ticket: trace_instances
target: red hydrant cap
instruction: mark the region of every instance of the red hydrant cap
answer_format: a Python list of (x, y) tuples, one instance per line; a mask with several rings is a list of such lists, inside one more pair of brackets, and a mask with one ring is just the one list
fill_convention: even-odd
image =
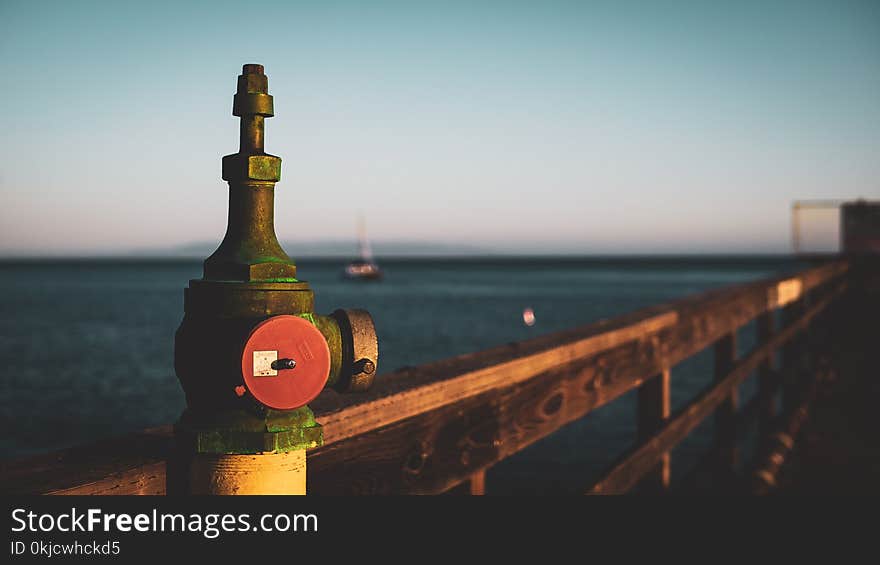
[(299, 408), (314, 399), (324, 388), (328, 378), (331, 364), (328, 345), (323, 335), (312, 323), (300, 317), (291, 315), (278, 315), (265, 320), (255, 327), (246, 342), (242, 356), (242, 373), (246, 388), (257, 401), (272, 409), (285, 410)]

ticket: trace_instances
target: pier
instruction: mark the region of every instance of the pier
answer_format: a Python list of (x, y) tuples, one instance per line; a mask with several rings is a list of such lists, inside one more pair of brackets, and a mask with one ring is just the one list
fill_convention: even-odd
[[(492, 485), (485, 474), (493, 465), (631, 391), (637, 391), (637, 433), (630, 448), (594, 482), (584, 484), (583, 493), (669, 492), (675, 464), (670, 452), (702, 422), (715, 418), (715, 441), (703, 460), (673, 492), (877, 492), (875, 477), (880, 465), (880, 444), (875, 407), (880, 389), (871, 377), (880, 304), (880, 265), (869, 257), (829, 259), (801, 272), (716, 290), (565, 331), (378, 376), (368, 393), (343, 395), (327, 390), (310, 404), (324, 435), (323, 446), (308, 451), (308, 494), (492, 494)], [(166, 463), (173, 448), (172, 425), (1, 465), (0, 491), (9, 494), (166, 494)], [(709, 348), (714, 352), (714, 383), (679, 409), (671, 412), (670, 392), (676, 381), (676, 365)], [(738, 397), (739, 386), (748, 379), (758, 379), (758, 393), (747, 401)], [(743, 331), (757, 331), (756, 346), (745, 352), (739, 346)], [(742, 434), (750, 426), (758, 426), (758, 439), (747, 453)]]
[[(237, 77), (231, 113), (239, 119), (239, 151), (222, 158), (222, 177), (228, 184), (228, 221), (224, 239), (203, 264), (202, 278), (192, 278), (183, 290), (183, 318), (174, 335), (174, 369), (187, 403), (175, 424), (23, 461), (2, 464), (0, 490), (12, 493), (91, 494), (484, 494), (492, 491), (491, 467), (602, 407), (635, 396), (635, 432), (630, 446), (596, 479), (584, 477), (584, 494), (663, 493), (673, 489), (725, 492), (817, 491), (819, 486), (870, 484), (880, 466), (873, 413), (878, 389), (870, 375), (878, 296), (877, 276), (880, 253), (880, 204), (860, 200), (849, 202), (795, 202), (792, 219), (794, 252), (800, 253), (800, 210), (838, 206), (840, 213), (840, 254), (815, 259), (811, 268), (755, 282), (718, 289), (579, 327), (378, 376), (380, 340), (370, 313), (360, 308), (317, 313), (313, 287), (298, 276), (296, 262), (283, 250), (275, 231), (275, 184), (281, 180), (281, 158), (265, 152), (266, 120), (276, 115), (264, 65), (249, 62)], [(673, 409), (672, 395), (679, 366), (705, 351), (712, 352), (711, 385)], [(711, 418), (714, 443), (685, 480), (673, 482), (675, 447)], [(741, 397), (741, 384), (756, 379), (757, 394)], [(538, 477), (553, 482), (551, 468)]]

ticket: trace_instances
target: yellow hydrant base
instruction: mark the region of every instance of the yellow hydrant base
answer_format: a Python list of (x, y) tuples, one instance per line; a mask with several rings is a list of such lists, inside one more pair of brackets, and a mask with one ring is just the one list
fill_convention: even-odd
[(189, 473), (191, 494), (222, 495), (306, 495), (306, 450), (297, 450), (284, 453), (218, 455), (214, 454), (198, 454), (193, 457)]

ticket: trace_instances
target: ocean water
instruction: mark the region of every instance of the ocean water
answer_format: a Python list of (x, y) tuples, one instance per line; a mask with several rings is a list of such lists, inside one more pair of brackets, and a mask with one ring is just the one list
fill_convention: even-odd
[[(175, 421), (184, 407), (184, 397), (172, 369), (173, 335), (182, 317), (183, 289), (189, 279), (201, 277), (200, 261), (4, 261), (0, 267), (0, 458), (16, 458)], [(316, 293), (316, 311), (326, 314), (338, 307), (364, 307), (373, 314), (380, 338), (379, 378), (385, 372), (577, 326), (713, 288), (755, 280), (802, 267), (789, 259), (774, 257), (663, 258), (403, 260), (383, 261), (386, 279), (379, 283), (358, 283), (341, 279), (342, 260), (299, 260), (299, 277), (309, 281)], [(489, 483), (494, 492), (570, 492), (582, 487), (634, 439), (634, 399), (625, 398), (599, 410), (490, 470)], [(711, 381), (711, 352), (703, 353), (672, 369), (673, 405), (682, 405)], [(712, 430), (700, 428), (673, 455), (673, 476), (680, 476), (696, 459)], [(522, 322), (522, 311), (532, 307), (536, 321), (530, 328)], [(753, 337), (746, 328), (739, 347), (747, 349)], [(538, 473), (544, 486), (535, 487)]]

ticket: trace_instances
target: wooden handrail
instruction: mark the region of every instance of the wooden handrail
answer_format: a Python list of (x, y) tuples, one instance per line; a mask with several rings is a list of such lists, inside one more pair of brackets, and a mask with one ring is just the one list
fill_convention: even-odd
[[(310, 492), (375, 493), (407, 492), (432, 493), (447, 491), (479, 470), (485, 469), (615, 399), (737, 329), (763, 313), (796, 302), (808, 292), (846, 272), (845, 263), (833, 263), (797, 274), (710, 292), (599, 324), (601, 329), (621, 329), (665, 313), (676, 313), (676, 323), (578, 359), (573, 359), (522, 380), (418, 414), (379, 429), (369, 430), (337, 441), (313, 452), (309, 466)], [(498, 349), (433, 364), (414, 371), (419, 376), (431, 375), (435, 381), (457, 378), (462, 366), (478, 360), (488, 366), (515, 355), (516, 351)], [(381, 404), (373, 404), (371, 399), (358, 402), (358, 411), (381, 406), (383, 410), (395, 410), (395, 395)], [(542, 344), (553, 347), (566, 342), (559, 334), (542, 338)], [(596, 324), (569, 333), (597, 331)], [(529, 342), (518, 345), (524, 348), (535, 346)], [(391, 376), (392, 380), (404, 377), (402, 373)], [(423, 383), (411, 387), (417, 390)]]
[[(328, 445), (370, 431), (491, 391), (519, 384), (555, 367), (597, 354), (634, 340), (640, 339), (676, 324), (678, 317), (675, 311), (653, 315), (618, 326), (611, 324), (606, 328), (599, 325), (599, 331), (547, 349), (515, 356), (507, 348), (501, 349), (498, 361), (493, 354), (492, 364), (479, 363), (475, 368), (464, 363), (460, 374), (440, 378), (417, 387), (407, 387), (391, 394), (377, 397), (368, 402), (359, 402), (338, 410), (324, 413), (317, 420), (325, 427), (324, 444)], [(450, 372), (441, 365), (438, 374)]]
[(793, 336), (807, 327), (812, 319), (826, 308), (828, 304), (845, 290), (847, 284), (841, 283), (831, 293), (809, 309), (806, 313), (772, 338), (752, 351), (747, 357), (736, 363), (726, 376), (677, 412), (662, 429), (628, 453), (591, 488), (590, 493), (597, 494), (607, 494), (622, 493), (630, 490), (647, 473), (655, 466), (662, 456), (683, 439), (720, 405), (766, 359), (781, 346), (791, 340)]
[[(363, 395), (324, 394), (311, 405), (325, 431), (325, 445), (309, 454), (309, 493), (440, 493), (478, 475), (488, 467), (618, 397), (733, 332), (756, 317), (801, 299), (805, 294), (847, 273), (847, 263), (838, 261), (795, 274), (716, 290), (585, 326), (380, 376), (373, 390)], [(24, 460), (0, 464), (0, 492), (111, 493), (164, 493), (164, 460), (171, 437), (170, 425), (139, 434)], [(762, 348), (778, 345), (791, 333), (787, 329), (774, 335)], [(735, 366), (734, 373), (747, 362), (756, 365), (761, 361), (753, 354)]]

